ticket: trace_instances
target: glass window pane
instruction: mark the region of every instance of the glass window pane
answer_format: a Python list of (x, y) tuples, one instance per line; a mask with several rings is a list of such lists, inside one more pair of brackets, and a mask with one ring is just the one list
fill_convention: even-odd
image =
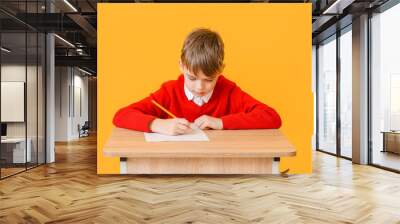
[(400, 3), (392, 8), (379, 14), (374, 15), (371, 20), (372, 30), (372, 79), (371, 83), (372, 87), (372, 97), (371, 101), (372, 105), (372, 109), (371, 113), (372, 119), (372, 163), (398, 170), (400, 170), (400, 107), (400, 65), (399, 61), (400, 55), (400, 31), (398, 28), (398, 23), (400, 20)]
[(336, 153), (336, 37), (332, 37), (331, 40), (326, 42), (319, 46), (318, 51), (318, 104), (319, 108), (318, 127), (318, 148), (321, 150), (333, 153)]
[(0, 31), (1, 57), (0, 63), (1, 67), (1, 107), (2, 139), (0, 147), (0, 179), (45, 162), (45, 60), (46, 56), (45, 47), (46, 42), (44, 33), (41, 33), (33, 28), (37, 22), (34, 13), (45, 13), (45, 0), (39, 1), (0, 1), (0, 7), (10, 12), (15, 15), (21, 16), (25, 13), (31, 13), (26, 15), (31, 17), (26, 18), (34, 25), (28, 26), (4, 13), (0, 11), (0, 17), (8, 23), (2, 23)]
[(29, 161), (30, 155), (29, 145), (26, 144), (26, 131), (25, 108), (26, 74), (26, 36), (25, 32), (8, 33), (2, 32), (1, 37), (1, 47), (8, 50), (1, 50), (1, 117), (2, 128), (3, 130), (1, 144), (1, 170), (2, 178), (16, 173), (25, 170), (26, 161)]
[(341, 155), (347, 157), (352, 158), (352, 34), (351, 30), (341, 35), (340, 40), (340, 109), (341, 131)]

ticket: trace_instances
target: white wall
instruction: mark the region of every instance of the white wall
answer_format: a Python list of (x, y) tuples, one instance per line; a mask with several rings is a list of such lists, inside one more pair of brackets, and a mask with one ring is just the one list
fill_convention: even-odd
[(69, 91), (70, 75), (69, 68), (65, 67), (56, 67), (55, 70), (55, 128), (55, 141), (69, 141), (68, 132), (69, 126), (68, 122), (69, 118), (69, 100), (70, 100), (68, 95)]
[[(88, 78), (76, 68), (68, 67), (56, 67), (56, 80), (55, 87), (56, 85), (55, 100), (55, 141), (69, 141), (78, 138), (78, 124), (83, 125), (88, 119)], [(81, 111), (78, 109), (81, 105)]]

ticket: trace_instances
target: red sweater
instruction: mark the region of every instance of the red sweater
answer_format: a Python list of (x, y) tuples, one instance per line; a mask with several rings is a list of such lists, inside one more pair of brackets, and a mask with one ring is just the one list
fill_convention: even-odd
[(118, 127), (147, 132), (151, 132), (150, 127), (151, 122), (156, 118), (160, 118), (164, 119), (169, 117), (167, 114), (155, 106), (151, 101), (153, 99), (171, 112), (176, 116), (180, 118), (185, 118), (191, 122), (202, 115), (207, 115), (220, 118), (222, 119), (224, 129), (273, 129), (281, 127), (281, 119), (277, 112), (272, 108), (258, 101), (243, 91), (233, 82), (221, 75), (218, 79), (210, 100), (201, 106), (196, 105), (194, 102), (188, 100), (184, 92), (184, 78), (181, 74), (177, 80), (168, 81), (162, 84), (161, 88), (147, 97), (135, 103), (120, 109), (115, 115), (113, 121), (114, 125)]

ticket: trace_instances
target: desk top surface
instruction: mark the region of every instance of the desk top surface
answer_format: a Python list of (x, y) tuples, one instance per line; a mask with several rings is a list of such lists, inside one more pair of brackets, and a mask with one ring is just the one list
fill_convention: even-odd
[(396, 131), (392, 130), (390, 131), (381, 131), (381, 133), (394, 134), (400, 134), (400, 131), (398, 130), (394, 130)]
[(205, 131), (210, 141), (194, 142), (145, 142), (144, 133), (120, 128), (114, 128), (110, 137), (103, 148), (103, 152), (105, 156), (129, 157), (185, 157), (270, 157), (296, 156), (296, 151), (293, 145), (289, 143), (283, 134), (279, 130), (275, 129), (243, 130), (207, 130)]
[[(25, 138), (2, 138), (1, 141), (1, 143), (17, 143), (24, 142), (25, 140)], [(29, 141), (30, 141), (29, 137), (28, 140)]]

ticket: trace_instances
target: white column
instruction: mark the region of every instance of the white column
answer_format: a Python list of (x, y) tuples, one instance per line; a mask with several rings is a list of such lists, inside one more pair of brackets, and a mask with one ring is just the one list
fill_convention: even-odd
[(352, 60), (353, 65), (352, 68), (353, 72), (352, 87), (352, 93), (353, 97), (352, 102), (352, 159), (354, 163), (363, 164), (368, 164), (368, 15), (364, 14), (359, 17), (353, 19), (352, 28), (352, 53), (353, 51)]
[(46, 37), (46, 59), (47, 63), (46, 72), (46, 86), (47, 84), (46, 101), (47, 105), (46, 110), (46, 147), (46, 163), (51, 163), (55, 161), (55, 148), (54, 144), (55, 126), (55, 74), (54, 70), (55, 66), (55, 57), (54, 50), (55, 46), (54, 39), (54, 35), (50, 33)]

